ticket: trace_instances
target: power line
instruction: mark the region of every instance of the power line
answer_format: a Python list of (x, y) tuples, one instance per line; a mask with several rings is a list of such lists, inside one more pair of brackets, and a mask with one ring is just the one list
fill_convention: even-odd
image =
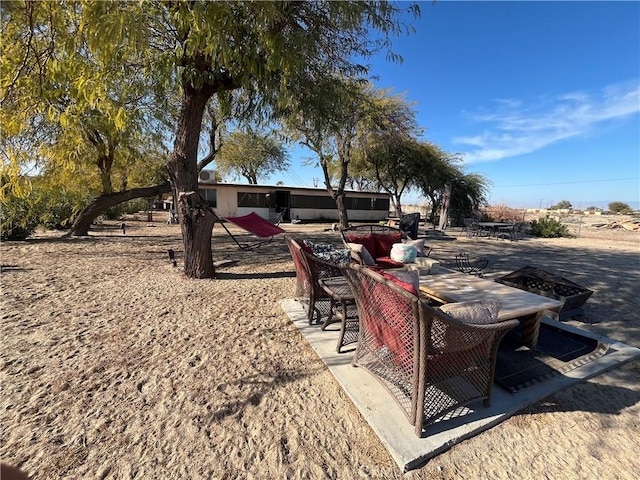
[(531, 184), (509, 185), (495, 186), (492, 188), (501, 188), (522, 187), (545, 186), (556, 185), (579, 184), (590, 183), (594, 183), (611, 182), (618, 181), (639, 180), (640, 177), (630, 177), (626, 178), (609, 179), (593, 180), (572, 181), (564, 182), (545, 183), (535, 184)]

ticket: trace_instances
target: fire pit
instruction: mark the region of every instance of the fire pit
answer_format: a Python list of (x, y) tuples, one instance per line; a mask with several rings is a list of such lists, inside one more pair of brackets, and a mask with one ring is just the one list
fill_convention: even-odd
[(583, 314), (583, 305), (594, 292), (567, 279), (560, 276), (532, 266), (526, 266), (518, 270), (496, 279), (495, 281), (506, 285), (562, 301), (563, 305), (558, 312), (546, 312), (555, 319), (561, 321)]

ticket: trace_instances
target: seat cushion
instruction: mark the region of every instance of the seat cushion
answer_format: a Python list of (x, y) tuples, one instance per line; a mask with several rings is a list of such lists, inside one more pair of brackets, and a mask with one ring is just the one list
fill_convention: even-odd
[(357, 243), (363, 245), (372, 256), (376, 257), (376, 245), (373, 234), (359, 234), (347, 233), (347, 239), (349, 243)]
[(385, 257), (377, 257), (375, 260), (375, 266), (379, 269), (389, 269), (400, 268), (405, 267), (403, 263), (392, 260), (389, 256)]
[(395, 271), (384, 271), (380, 272), (383, 277), (391, 281), (395, 284), (406, 290), (417, 297), (419, 294), (419, 273), (414, 270), (397, 270)]
[(375, 246), (376, 258), (381, 257), (389, 257), (391, 249), (394, 243), (401, 243), (402, 235), (399, 231), (398, 233), (382, 234), (375, 233), (373, 234)]

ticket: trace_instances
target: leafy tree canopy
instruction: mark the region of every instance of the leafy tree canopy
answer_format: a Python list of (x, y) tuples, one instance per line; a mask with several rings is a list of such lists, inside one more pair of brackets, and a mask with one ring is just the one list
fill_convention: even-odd
[(567, 209), (570, 210), (572, 209), (572, 203), (567, 200), (562, 200), (548, 209), (553, 210)]
[[(215, 94), (220, 102), (226, 99), (224, 93), (241, 88), (249, 92), (256, 110), (266, 114), (290, 105), (303, 106), (314, 98), (326, 98), (326, 84), (336, 76), (355, 77), (369, 74), (365, 59), (384, 48), (392, 59), (399, 59), (390, 52), (390, 38), (406, 28), (397, 18), (406, 6), (395, 3), (370, 1), (354, 2), (313, 1), (293, 2), (268, 1), (260, 2), (158, 1), (144, 2), (3, 2), (3, 45), (27, 45), (10, 50), (11, 68), (2, 70), (2, 107), (12, 104), (14, 113), (24, 112), (20, 125), (47, 118), (54, 121), (53, 132), (73, 124), (76, 137), (83, 136), (72, 155), (79, 158), (91, 147), (98, 153), (88, 161), (100, 162), (102, 191), (109, 191), (108, 175), (118, 156), (124, 134), (134, 135), (143, 130), (126, 128), (137, 121), (141, 129), (157, 120), (156, 113), (171, 112), (171, 108), (159, 107), (158, 99), (178, 100), (179, 111), (174, 123), (173, 150), (166, 168), (175, 188), (185, 247), (185, 272), (188, 276), (211, 277), (214, 271), (210, 250), (211, 227), (214, 219), (201, 198), (187, 193), (197, 191), (199, 139), (206, 106)], [(35, 115), (28, 100), (14, 101), (15, 92), (27, 91), (27, 95), (40, 96), (39, 87), (55, 84), (56, 75), (60, 75), (58, 92), (48, 87)], [(143, 117), (128, 105), (156, 105)], [(412, 4), (405, 8), (417, 14), (419, 6)], [(338, 146), (344, 152), (350, 143), (341, 141)], [(11, 134), (26, 131), (16, 127)], [(40, 105), (54, 106), (44, 110)]]
[(289, 156), (281, 143), (271, 134), (265, 134), (249, 129), (245, 131), (235, 131), (230, 134), (216, 156), (215, 162), (218, 172), (223, 176), (229, 175), (235, 178), (242, 176), (251, 184), (257, 184), (259, 179), (267, 177), (276, 172), (286, 170), (290, 167)]
[(631, 207), (627, 204), (623, 202), (615, 201), (617, 202), (612, 202), (608, 204), (608, 208), (610, 212), (624, 214), (631, 213), (632, 211)]

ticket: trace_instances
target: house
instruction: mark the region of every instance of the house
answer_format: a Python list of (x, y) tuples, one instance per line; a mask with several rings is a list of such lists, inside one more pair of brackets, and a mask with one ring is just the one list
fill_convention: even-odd
[[(200, 177), (199, 192), (222, 218), (240, 216), (253, 212), (268, 220), (280, 219), (284, 221), (298, 220), (305, 221), (322, 221), (331, 222), (339, 220), (335, 202), (326, 189), (317, 188), (240, 184), (205, 181)], [(378, 222), (388, 217), (390, 199), (388, 194), (384, 193), (346, 191), (345, 203), (350, 221)]]

